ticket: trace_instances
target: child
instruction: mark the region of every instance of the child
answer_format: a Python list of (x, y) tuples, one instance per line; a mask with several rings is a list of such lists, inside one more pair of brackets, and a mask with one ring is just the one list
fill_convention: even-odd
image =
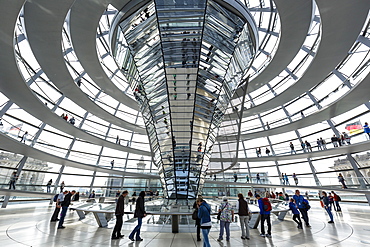
[(297, 204), (296, 206), (295, 201), (292, 197), (290, 200), (289, 207), (292, 211), (293, 217), (293, 221), (294, 221), (298, 224), (297, 228), (300, 229), (302, 229), (302, 223), (300, 218), (300, 214), (297, 208)]

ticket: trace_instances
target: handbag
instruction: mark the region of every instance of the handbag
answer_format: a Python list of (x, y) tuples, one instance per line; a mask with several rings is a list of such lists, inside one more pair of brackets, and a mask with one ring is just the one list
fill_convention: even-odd
[(217, 220), (220, 220), (221, 214), (224, 209), (227, 205), (227, 202), (225, 205), (221, 210), (221, 211), (218, 212), (217, 216)]
[(192, 214), (192, 218), (193, 220), (197, 220), (198, 218), (198, 209), (195, 209)]

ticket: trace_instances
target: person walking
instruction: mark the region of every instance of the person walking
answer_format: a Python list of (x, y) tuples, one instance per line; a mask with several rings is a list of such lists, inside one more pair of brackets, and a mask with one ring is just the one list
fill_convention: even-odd
[(336, 207), (336, 211), (341, 211), (341, 208), (339, 204), (339, 201), (341, 201), (341, 198), (333, 191), (330, 192), (334, 195), (333, 196), (334, 202)]
[(220, 218), (220, 227), (219, 238), (216, 240), (219, 241), (219, 242), (223, 240), (224, 230), (226, 231), (226, 241), (230, 241), (230, 223), (234, 221), (234, 211), (232, 206), (228, 201), (228, 199), (225, 195), (223, 198), (223, 201), (220, 206), (219, 213), (221, 213)]
[[(136, 201), (136, 208), (134, 213), (134, 217), (137, 218), (138, 218), (138, 223), (137, 225), (130, 234), (128, 238), (132, 241), (143, 241), (143, 240), (140, 236), (140, 232), (143, 218), (146, 217), (146, 213), (144, 203), (145, 191), (141, 191)], [(134, 238), (136, 234), (136, 238), (134, 240)]]
[(304, 142), (302, 140), (301, 143), (302, 150), (305, 154), (306, 150), (305, 146), (306, 148), (306, 146)]
[(246, 183), (249, 183), (250, 180), (249, 175), (246, 175)]
[(370, 128), (367, 122), (366, 121), (364, 127), (363, 125), (364, 133), (366, 133), (367, 134), (369, 139), (370, 139)]
[(297, 228), (299, 229), (302, 229), (302, 222), (300, 218), (300, 214), (293, 198), (290, 198), (289, 207), (292, 212), (293, 216), (293, 222), (294, 220), (297, 224)]
[(247, 200), (244, 197), (242, 193), (239, 193), (238, 196), (238, 201), (236, 204), (236, 210), (238, 213), (240, 221), (240, 225), (242, 233), (241, 239), (250, 239), (249, 226), (248, 227), (249, 217), (250, 213)]
[(123, 219), (125, 203), (125, 198), (128, 194), (128, 191), (126, 190), (122, 192), (122, 193), (119, 197), (117, 202), (115, 211), (116, 221), (115, 227), (114, 227), (111, 239), (117, 239), (122, 238), (125, 236), (121, 234), (121, 230), (123, 223)]
[(199, 198), (197, 199), (198, 209), (198, 218), (200, 218), (200, 222), (202, 231), (203, 239), (203, 247), (209, 247), (211, 246), (209, 242), (209, 237), (208, 237), (212, 224), (210, 216), (211, 212), (211, 207), (202, 199), (204, 198)]
[(63, 180), (62, 183), (60, 185), (60, 192), (62, 193), (65, 187), (65, 184)]
[(294, 195), (293, 198), (294, 199), (296, 204), (297, 204), (298, 209), (302, 215), (303, 218), (307, 227), (310, 227), (309, 221), (308, 212), (307, 208), (308, 202), (301, 194), (300, 196), (300, 191), (298, 190), (296, 190)]
[(62, 209), (58, 226), (58, 229), (64, 229), (65, 227), (63, 226), (64, 220), (65, 217), (69, 206), (71, 203), (71, 198), (75, 193), (77, 191), (73, 190), (70, 192), (67, 191), (67, 192), (64, 197), (64, 199), (61, 204)]
[[(201, 241), (200, 234), (200, 228), (201, 230), (200, 225), (201, 227), (200, 222), (200, 218), (198, 216), (198, 207), (197, 200), (196, 200), (193, 205), (193, 208), (197, 216), (195, 220), (195, 225), (197, 229), (197, 241)], [(198, 196), (198, 199), (202, 199), (202, 196)]]
[(296, 154), (296, 152), (294, 146), (292, 142), (290, 142), (289, 147), (290, 145), (291, 153), (292, 155), (293, 153)]
[(19, 141), (24, 143), (25, 143), (25, 142), (27, 139), (28, 135), (28, 131), (26, 131), (21, 138), (21, 141)]
[(269, 156), (271, 151), (266, 147), (266, 148), (265, 152), (267, 156)]
[(10, 177), (9, 188), (10, 191), (13, 186), (14, 191), (15, 189), (15, 184), (18, 178), (17, 172), (15, 170)]
[[(322, 196), (320, 198), (322, 201), (324, 205), (324, 207), (329, 216), (330, 220), (330, 221), (327, 222), (329, 223), (334, 223), (333, 218), (333, 213), (332, 215), (330, 204), (329, 199), (326, 192), (324, 191), (322, 191)], [(319, 195), (320, 197), (320, 192)]]
[[(271, 238), (271, 226), (270, 211), (267, 210), (269, 209), (266, 209), (262, 198), (257, 193), (256, 198), (258, 201), (258, 205), (260, 210), (261, 220), (261, 232), (260, 236), (262, 237), (266, 237)], [(267, 233), (266, 235), (265, 233), (264, 222), (266, 221), (267, 223), (267, 228), (268, 226)], [(265, 200), (267, 199), (268, 201), (268, 198), (264, 198)]]
[(317, 145), (318, 151), (321, 150), (323, 150), (322, 145), (322, 143), (320, 139), (317, 139)]
[(47, 188), (47, 193), (51, 193), (51, 189), (52, 179), (50, 179), (47, 184), (46, 186)]
[(345, 180), (342, 174), (340, 172), (338, 176), (338, 181), (342, 184), (342, 188), (345, 189), (347, 189), (347, 187), (345, 183)]

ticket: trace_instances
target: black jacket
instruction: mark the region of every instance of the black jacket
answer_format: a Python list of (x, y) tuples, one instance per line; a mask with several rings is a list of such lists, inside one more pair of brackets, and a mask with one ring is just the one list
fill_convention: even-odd
[(238, 199), (239, 206), (239, 210), (238, 212), (239, 216), (248, 216), (249, 211), (248, 207), (248, 203), (243, 199)]
[(117, 215), (123, 215), (124, 213), (124, 203), (125, 199), (123, 198), (126, 198), (122, 195), (120, 195), (117, 202), (115, 213)]
[(144, 204), (144, 197), (139, 196), (136, 202), (136, 208), (134, 213), (134, 217), (136, 218), (140, 217), (138, 218), (143, 218), (144, 216), (145, 213), (146, 215)]
[(64, 196), (64, 200), (61, 202), (61, 206), (68, 207), (70, 205), (71, 201), (72, 194), (70, 193), (69, 193)]

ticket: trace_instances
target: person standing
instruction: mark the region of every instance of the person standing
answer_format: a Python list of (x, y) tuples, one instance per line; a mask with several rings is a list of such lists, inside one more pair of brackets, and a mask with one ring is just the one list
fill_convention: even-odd
[(51, 193), (51, 189), (52, 179), (50, 179), (47, 184), (46, 186), (47, 188), (47, 193)]
[(331, 193), (328, 193), (329, 204), (330, 210), (330, 212), (333, 207), (336, 212), (336, 208), (334, 204), (334, 198)]
[[(137, 218), (138, 218), (138, 223), (137, 225), (130, 234), (128, 238), (132, 241), (143, 241), (143, 240), (140, 236), (140, 232), (143, 218), (146, 217), (146, 213), (144, 203), (145, 191), (141, 191), (136, 201), (136, 208), (134, 213), (134, 217)], [(134, 240), (134, 238), (136, 234), (136, 238)]]
[(305, 142), (306, 148), (307, 146), (307, 151), (312, 152), (312, 148), (310, 143), (306, 140)]
[(352, 144), (350, 143), (351, 139), (351, 138), (347, 133), (343, 132), (342, 132), (344, 139), (347, 144), (348, 145)]
[(114, 228), (113, 231), (111, 239), (117, 239), (122, 238), (125, 236), (121, 234), (121, 230), (123, 223), (123, 219), (125, 203), (125, 198), (128, 194), (128, 191), (126, 190), (122, 192), (122, 193), (119, 197), (116, 206), (115, 214), (116, 216), (116, 223)]
[(347, 189), (347, 187), (345, 183), (345, 180), (342, 174), (340, 172), (338, 176), (338, 181), (342, 184), (342, 188), (345, 189)]
[(292, 142), (290, 142), (289, 147), (290, 145), (291, 153), (292, 155), (293, 153), (296, 154), (296, 152), (294, 146)]
[(234, 182), (237, 182), (238, 179), (237, 174), (235, 171), (233, 175), (234, 178)]
[(248, 184), (250, 180), (249, 175), (246, 175), (246, 181)]
[(63, 225), (65, 216), (69, 206), (71, 203), (71, 199), (73, 195), (74, 195), (76, 191), (74, 190), (70, 191), (72, 192), (65, 191), (68, 193), (64, 196), (64, 199), (62, 203), (61, 204), (62, 209), (58, 226), (58, 229), (64, 229), (65, 227)]
[(336, 211), (341, 211), (341, 208), (339, 204), (339, 201), (341, 201), (341, 198), (333, 191), (330, 192), (334, 195), (333, 196), (334, 202), (336, 207)]
[(10, 177), (9, 187), (9, 191), (13, 186), (14, 191), (15, 189), (15, 184), (17, 179), (18, 179), (17, 173), (15, 170)]
[(258, 172), (256, 175), (257, 185), (258, 183), (262, 184), (260, 179), (260, 175)]
[(305, 143), (303, 141), (302, 140), (301, 142), (301, 146), (304, 153), (306, 152), (305, 146), (306, 147)]
[[(322, 191), (322, 197), (319, 198), (323, 201), (324, 207), (330, 218), (330, 222), (329, 220), (328, 223), (334, 223), (333, 218), (333, 216), (331, 210), (329, 199), (326, 192), (324, 191)], [(320, 194), (319, 195), (320, 197)]]
[(64, 181), (62, 181), (62, 183), (60, 185), (60, 192), (62, 193), (64, 189), (65, 185)]
[[(200, 219), (198, 216), (195, 221), (195, 225), (197, 229), (197, 241), (201, 241), (200, 234), (200, 228), (201, 230), (200, 225), (201, 227), (200, 223)], [(196, 200), (193, 205), (193, 209), (196, 211), (196, 215), (198, 215), (198, 209), (197, 200)], [(198, 196), (198, 199), (202, 199), (202, 196)]]
[(267, 156), (269, 156), (271, 151), (266, 147), (266, 148), (265, 152)]
[(59, 193), (59, 194), (55, 202), (56, 202), (56, 206), (53, 214), (50, 221), (52, 222), (59, 221), (58, 217), (60, 210), (61, 206), (61, 202), (62, 203), (64, 199), (64, 195), (67, 194), (67, 191), (63, 192)]
[(367, 122), (366, 121), (364, 127), (363, 125), (364, 133), (366, 133), (367, 134), (369, 139), (370, 139), (370, 128)]
[(295, 173), (294, 172), (292, 176), (294, 180), (296, 187), (298, 184), (298, 179)]
[(317, 139), (317, 145), (318, 151), (321, 150), (323, 150), (322, 145), (322, 143), (320, 139)]
[(209, 247), (212, 245), (210, 245), (208, 236), (211, 228), (212, 226), (210, 215), (211, 213), (211, 208), (202, 198), (198, 198), (197, 200), (198, 208), (198, 218), (200, 218), (200, 222), (203, 236), (203, 247)]
[(223, 240), (224, 228), (226, 232), (226, 241), (230, 241), (230, 223), (234, 221), (234, 211), (232, 205), (228, 203), (228, 201), (227, 197), (223, 197), (223, 201), (220, 206), (219, 212), (221, 212), (220, 219), (220, 226), (219, 239), (218, 237), (217, 241), (221, 241)]
[(320, 140), (322, 144), (323, 149), (326, 150), (327, 149), (326, 146), (326, 141), (320, 137)]
[[(260, 236), (263, 237), (267, 236), (265, 237), (271, 238), (271, 224), (270, 215), (270, 211), (266, 211), (265, 206), (263, 202), (263, 199), (257, 193), (256, 197), (258, 201), (258, 205), (260, 210), (261, 220), (261, 232)], [(264, 222), (266, 221), (267, 223), (267, 228), (268, 226), (267, 233), (266, 235), (265, 233)], [(267, 197), (266, 199), (268, 200)]]
[(300, 229), (302, 229), (302, 222), (300, 218), (300, 214), (297, 208), (297, 204), (296, 206), (295, 202), (293, 198), (290, 198), (289, 207), (291, 209), (293, 216), (293, 222), (294, 220), (297, 224), (297, 228)]
[(285, 185), (290, 185), (289, 179), (286, 173), (284, 175)]
[(335, 135), (334, 134), (332, 138), (331, 136), (331, 140), (332, 142), (334, 147), (338, 147), (338, 137)]
[(308, 204), (307, 200), (301, 195), (299, 190), (296, 190), (294, 195), (293, 198), (294, 199), (296, 204), (297, 204), (298, 209), (301, 213), (307, 227), (310, 227), (308, 214), (306, 206), (306, 202)]
[(239, 216), (242, 233), (241, 239), (250, 239), (249, 227), (248, 224), (250, 212), (249, 210), (248, 203), (244, 198), (243, 194), (239, 193), (238, 196), (238, 201), (236, 204), (236, 209), (238, 213)]

